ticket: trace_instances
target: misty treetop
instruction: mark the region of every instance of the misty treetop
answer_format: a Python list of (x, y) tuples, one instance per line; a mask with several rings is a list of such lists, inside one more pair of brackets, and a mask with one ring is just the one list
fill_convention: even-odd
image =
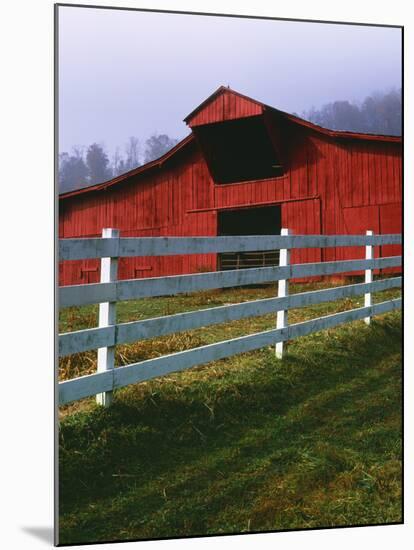
[(82, 150), (77, 148), (73, 148), (71, 156), (66, 152), (59, 154), (59, 189), (61, 193), (67, 191), (75, 189), (83, 186), (83, 182), (88, 182), (88, 170), (84, 158), (84, 154)]
[(310, 110), (302, 112), (302, 118), (310, 121), (320, 126), (334, 130), (351, 131), (357, 132), (401, 136), (402, 120), (402, 105), (401, 90), (392, 90), (387, 93), (376, 92), (367, 97), (361, 104), (351, 103), (348, 101), (337, 101), (326, 104), (320, 109), (311, 108)]
[[(175, 146), (178, 141), (165, 134), (154, 134), (145, 141), (144, 147), (136, 136), (131, 136), (125, 144), (123, 154), (118, 146), (110, 159), (101, 144), (94, 143), (87, 147), (74, 147), (71, 154), (64, 152), (59, 155), (59, 189), (62, 193), (103, 182), (158, 158)], [(402, 111), (401, 90), (393, 90), (386, 93), (376, 92), (367, 97), (359, 104), (343, 100), (333, 102), (326, 104), (319, 109), (312, 108), (302, 112), (301, 117), (323, 127), (335, 130), (391, 135), (401, 135), (402, 119)]]
[(146, 141), (145, 159), (145, 163), (149, 162), (162, 156), (166, 152), (173, 148), (177, 144), (178, 140), (169, 138), (165, 133), (160, 135), (153, 135), (148, 139)]
[(138, 138), (134, 136), (129, 137), (122, 154), (118, 146), (110, 159), (102, 144), (94, 143), (87, 147), (74, 147), (71, 154), (64, 152), (59, 155), (59, 192), (62, 193), (89, 186), (103, 182), (160, 157), (179, 142), (165, 134), (154, 134), (145, 141), (145, 147), (144, 152)]
[(88, 182), (91, 184), (96, 184), (107, 180), (112, 177), (112, 172), (109, 165), (109, 159), (101, 146), (96, 143), (94, 143), (88, 147), (86, 154), (86, 165), (88, 172)]

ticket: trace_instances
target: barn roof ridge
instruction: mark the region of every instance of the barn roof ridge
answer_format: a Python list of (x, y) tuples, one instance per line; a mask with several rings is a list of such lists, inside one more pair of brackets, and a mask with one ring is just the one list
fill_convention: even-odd
[[(345, 131), (334, 130), (328, 129), (266, 104), (243, 94), (227, 86), (221, 85), (209, 96), (184, 118), (185, 123), (212, 101), (221, 94), (226, 93), (235, 95), (262, 107), (265, 110), (269, 110), (279, 114), (296, 124), (306, 127), (321, 134), (334, 138), (356, 139), (374, 141), (381, 141), (401, 143), (402, 139), (401, 136), (396, 136)], [(131, 170), (115, 177), (108, 181), (90, 186), (77, 189), (60, 194), (58, 199), (64, 199), (84, 193), (103, 190), (111, 187), (133, 176), (138, 175), (157, 166), (159, 167), (167, 160), (195, 139), (194, 134), (191, 132), (171, 149), (159, 158)]]

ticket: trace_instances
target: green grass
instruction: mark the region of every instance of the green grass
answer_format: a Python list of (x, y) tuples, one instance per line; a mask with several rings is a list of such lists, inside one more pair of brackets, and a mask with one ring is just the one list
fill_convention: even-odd
[[(376, 318), (369, 328), (360, 321), (291, 341), (285, 360), (277, 361), (270, 347), (128, 387), (116, 393), (112, 408), (97, 409), (92, 399), (61, 408), (60, 445), (60, 543), (70, 543), (196, 535), (332, 526), (401, 522), (401, 331), (399, 311)], [(274, 327), (274, 316), (264, 316), (121, 347), (116, 364)], [(121, 303), (118, 319), (124, 321), (275, 295), (274, 287), (256, 289), (232, 290)], [(290, 323), (361, 305), (363, 297), (291, 311)], [(66, 310), (61, 320), (61, 331), (94, 325), (97, 309)], [(62, 379), (75, 371), (82, 374), (96, 367), (93, 355), (79, 353), (68, 368), (65, 358), (61, 364)], [(398, 294), (396, 290), (380, 293), (375, 302)], [(295, 286), (294, 291), (310, 288)]]

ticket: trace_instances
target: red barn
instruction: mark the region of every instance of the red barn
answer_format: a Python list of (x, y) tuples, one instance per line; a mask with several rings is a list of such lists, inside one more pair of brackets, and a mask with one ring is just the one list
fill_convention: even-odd
[[(401, 202), (402, 194), (401, 137), (328, 130), (250, 98), (225, 87), (221, 87), (184, 119), (192, 132), (162, 157), (103, 183), (61, 195), (59, 205), (59, 238), (100, 236), (103, 227), (119, 228), (122, 236), (199, 236), (279, 234), (281, 227), (287, 227), (297, 234), (360, 234), (371, 228), (376, 233), (401, 233)], [(218, 254), (120, 259), (119, 278), (149, 277), (215, 270), (274, 265), (277, 261), (277, 252), (258, 252), (245, 254)], [(60, 284), (75, 284), (99, 281), (99, 260), (86, 260), (60, 263)], [(323, 261), (362, 257), (363, 251), (361, 247), (301, 250), (292, 253), (292, 262)], [(399, 254), (402, 247), (389, 245), (375, 251), (381, 256)]]

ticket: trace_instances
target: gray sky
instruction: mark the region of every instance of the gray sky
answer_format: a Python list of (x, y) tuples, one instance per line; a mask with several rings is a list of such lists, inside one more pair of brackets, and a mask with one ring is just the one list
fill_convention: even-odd
[(189, 133), (183, 118), (218, 87), (224, 85), (285, 111), (298, 113), (313, 106), (319, 107), (328, 102), (340, 99), (359, 101), (374, 91), (401, 87), (401, 29), (219, 17), (62, 7), (59, 11), (59, 129), (60, 151), (68, 151), (74, 146), (101, 142), (111, 155), (118, 144), (122, 149), (128, 137), (134, 135), (143, 141), (153, 133), (166, 133), (179, 140)]

